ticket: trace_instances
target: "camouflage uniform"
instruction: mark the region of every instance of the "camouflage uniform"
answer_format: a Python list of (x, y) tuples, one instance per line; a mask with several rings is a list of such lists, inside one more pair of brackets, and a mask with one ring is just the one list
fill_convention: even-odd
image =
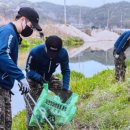
[(9, 90), (2, 89), (0, 86), (0, 130), (11, 130), (12, 120), (11, 103), (11, 95)]
[(118, 58), (114, 58), (115, 66), (115, 80), (118, 81), (125, 81), (125, 77), (126, 69), (125, 61), (126, 57), (124, 52), (121, 53), (121, 55), (120, 53)]
[[(56, 94), (57, 95), (61, 97), (62, 100), (63, 98), (63, 100), (68, 98), (70, 96), (70, 92), (68, 90), (68, 94), (64, 94), (64, 92), (62, 90), (62, 82), (59, 80), (56, 81), (56, 84), (58, 85), (54, 86), (53, 83), (53, 79), (55, 78), (53, 75), (49, 83), (49, 90), (50, 90)], [(43, 88), (41, 84), (39, 84), (36, 82), (30, 79), (27, 79), (29, 83), (31, 89), (30, 93), (32, 97), (33, 97), (35, 101), (37, 101), (40, 95), (40, 92), (41, 94)], [(30, 128), (29, 123), (32, 113), (32, 112), (27, 102), (26, 101), (25, 99), (26, 104), (26, 108), (27, 114), (26, 113), (27, 126), (28, 130), (37, 130), (37, 128), (31, 127)], [(34, 108), (34, 104), (27, 95), (27, 98), (32, 109)]]

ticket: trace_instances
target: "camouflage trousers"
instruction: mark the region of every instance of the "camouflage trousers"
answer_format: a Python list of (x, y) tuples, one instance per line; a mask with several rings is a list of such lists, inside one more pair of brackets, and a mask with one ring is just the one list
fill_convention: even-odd
[(2, 89), (0, 86), (0, 130), (11, 130), (12, 120), (11, 103), (11, 95), (9, 90)]
[(119, 57), (114, 59), (115, 65), (115, 80), (118, 81), (125, 81), (125, 77), (126, 69), (125, 61), (126, 57), (124, 52), (120, 54)]
[[(27, 79), (31, 89), (30, 94), (33, 98), (36, 102), (37, 101), (43, 89), (42, 85), (38, 84), (38, 83), (30, 79)], [(29, 126), (29, 122), (32, 115), (32, 112), (27, 102), (26, 101), (25, 99), (26, 107), (26, 121), (27, 129), (30, 130), (36, 130), (39, 128), (31, 127)], [(49, 90), (53, 91), (55, 94), (61, 96), (60, 92), (62, 89), (62, 85), (61, 81), (58, 81), (58, 88), (56, 89), (52, 86), (51, 85), (49, 82)], [(33, 109), (35, 105), (34, 104), (28, 96), (26, 96), (27, 99), (32, 109)]]

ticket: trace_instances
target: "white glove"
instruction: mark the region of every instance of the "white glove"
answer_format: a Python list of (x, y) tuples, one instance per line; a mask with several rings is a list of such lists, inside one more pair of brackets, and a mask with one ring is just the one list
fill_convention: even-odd
[(120, 55), (116, 54), (113, 56), (117, 59), (120, 57), (118, 56)]
[(28, 83), (25, 77), (24, 79), (20, 80), (18, 86), (19, 84), (20, 90), (18, 91), (21, 91), (21, 94), (27, 94), (30, 90), (29, 84)]

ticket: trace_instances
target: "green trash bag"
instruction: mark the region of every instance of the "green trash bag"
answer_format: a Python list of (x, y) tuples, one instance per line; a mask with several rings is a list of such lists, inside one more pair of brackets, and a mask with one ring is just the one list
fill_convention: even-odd
[(30, 120), (29, 126), (37, 126), (37, 120), (40, 124), (44, 124), (45, 123), (45, 119), (42, 115), (38, 108), (39, 108), (44, 112), (46, 116), (52, 124), (56, 126), (61, 125), (63, 125), (67, 124), (71, 121), (72, 121), (76, 112), (76, 103), (78, 100), (78, 95), (75, 93), (73, 93), (69, 99), (64, 103), (63, 104), (59, 96), (53, 95), (49, 93), (48, 92), (48, 84), (44, 84), (44, 88), (39, 98), (38, 99), (37, 104), (34, 108), (33, 113)]

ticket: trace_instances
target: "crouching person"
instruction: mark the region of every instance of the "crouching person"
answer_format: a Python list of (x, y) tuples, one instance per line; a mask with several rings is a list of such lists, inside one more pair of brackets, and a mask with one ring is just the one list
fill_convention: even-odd
[[(38, 45), (31, 50), (27, 60), (26, 69), (27, 79), (29, 83), (31, 89), (30, 93), (36, 102), (43, 88), (42, 87), (44, 83), (48, 83), (49, 85), (49, 89), (52, 91), (61, 98), (62, 102), (66, 102), (69, 97), (70, 97), (72, 93), (73, 92), (69, 90), (70, 75), (69, 60), (68, 54), (65, 48), (62, 47), (62, 39), (57, 36), (50, 36), (46, 39), (45, 44)], [(29, 123), (32, 113), (26, 101), (27, 117), (27, 124), (28, 130), (36, 129), (33, 127), (29, 127)], [(58, 66), (59, 65), (60, 65), (63, 79), (63, 82), (62, 82), (56, 77), (53, 74)], [(32, 108), (34, 108), (34, 105), (28, 97), (27, 98)]]
[(123, 82), (125, 81), (126, 69), (127, 67), (125, 63), (126, 57), (125, 52), (130, 46), (130, 31), (127, 31), (121, 34), (121, 35), (117, 40), (114, 45), (114, 49), (113, 53), (115, 65), (115, 80), (118, 81), (123, 81)]

